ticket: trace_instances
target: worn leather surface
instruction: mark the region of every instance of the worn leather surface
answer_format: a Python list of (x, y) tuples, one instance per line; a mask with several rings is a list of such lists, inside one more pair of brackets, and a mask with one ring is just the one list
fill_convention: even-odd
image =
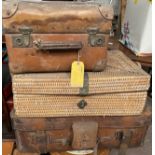
[[(72, 145), (73, 139), (73, 132), (72, 125), (77, 122), (83, 123), (92, 121), (98, 123), (98, 130), (97, 134), (98, 144), (99, 148), (116, 148), (120, 146), (122, 136), (127, 136), (130, 131), (132, 137), (130, 138), (129, 147), (134, 147), (140, 145), (143, 141), (148, 127), (151, 121), (151, 109), (148, 104), (144, 111), (141, 115), (137, 116), (109, 117), (66, 117), (60, 118), (62, 117), (56, 118), (20, 118), (14, 115), (14, 112), (11, 113), (12, 122), (16, 133), (17, 142), (17, 146), (19, 150), (27, 152), (40, 152), (44, 153), (49, 152), (54, 150), (58, 151), (71, 150), (73, 149)], [(92, 126), (87, 126), (90, 127)]]
[(14, 73), (18, 73), (35, 72), (43, 72), (70, 71), (72, 62), (78, 60), (78, 54), (79, 56), (79, 60), (84, 62), (85, 68), (85, 70), (90, 71), (99, 71), (104, 70), (105, 66), (106, 66), (107, 52), (108, 35), (104, 35), (105, 39), (105, 42), (103, 47), (91, 47), (88, 43), (88, 34), (35, 34), (31, 34), (32, 38), (31, 43), (34, 41), (41, 40), (44, 42), (50, 41), (51, 42), (70, 41), (74, 41), (72, 42), (78, 41), (82, 42), (83, 46), (83, 48), (79, 51), (71, 50), (55, 51), (51, 50), (53, 51), (44, 50), (46, 51), (36, 49), (35, 45), (30, 46), (32, 47), (24, 48), (15, 48), (13, 47), (12, 38), (13, 34), (9, 34), (5, 36), (8, 51), (10, 72)]
[[(35, 2), (15, 2), (15, 0), (11, 1), (4, 1), (3, 4), (3, 26), (6, 34), (7, 33), (18, 33), (20, 28), (24, 26), (27, 26), (33, 29), (33, 33), (52, 33), (50, 32), (57, 33), (74, 33), (87, 32), (88, 27), (95, 27), (99, 28), (100, 32), (109, 32), (111, 29), (113, 14), (113, 10), (111, 6), (109, 5), (103, 5), (95, 3), (83, 2), (54, 2), (50, 1), (46, 2), (45, 1)], [(11, 8), (10, 10), (7, 8)]]
[[(3, 1), (3, 26), (5, 34), (7, 47), (8, 49), (10, 71), (13, 73), (40, 72), (70, 71), (71, 65), (73, 61), (78, 59), (78, 55), (77, 51), (73, 50), (69, 51), (67, 50), (59, 51), (46, 51), (36, 50), (32, 42), (40, 39), (44, 41), (81, 41), (83, 45), (82, 51), (80, 49), (79, 56), (80, 60), (84, 62), (86, 71), (100, 71), (105, 69), (106, 63), (106, 53), (108, 38), (111, 29), (113, 16), (113, 10), (111, 6), (93, 2), (55, 2), (49, 1), (43, 2), (28, 2), (24, 1), (20, 2), (14, 0), (11, 2)], [(26, 48), (15, 48), (12, 43), (13, 41), (12, 37), (17, 35), (21, 35), (20, 29), (25, 27), (32, 29), (31, 42), (31, 46)], [(102, 34), (105, 38), (105, 42), (103, 47), (91, 47), (88, 42), (88, 30), (91, 28), (98, 29), (98, 34)], [(9, 6), (11, 6), (11, 11), (8, 10)]]
[[(46, 153), (52, 151), (57, 151), (74, 150), (74, 149), (71, 144), (72, 144), (72, 130), (66, 129), (62, 130), (38, 131), (23, 131), (17, 130), (15, 131), (16, 133), (17, 147), (20, 151), (29, 152), (37, 152)], [(139, 146), (142, 142), (145, 136), (147, 130), (147, 126), (143, 126), (145, 127), (137, 128), (122, 128), (124, 129), (118, 128), (107, 128), (99, 129), (98, 134), (99, 140), (98, 147), (101, 148), (118, 148), (120, 145), (120, 139), (116, 135), (120, 133), (126, 134), (128, 131), (132, 131), (132, 136), (129, 145), (129, 147), (134, 147)], [(87, 149), (87, 147), (81, 147), (81, 149)]]

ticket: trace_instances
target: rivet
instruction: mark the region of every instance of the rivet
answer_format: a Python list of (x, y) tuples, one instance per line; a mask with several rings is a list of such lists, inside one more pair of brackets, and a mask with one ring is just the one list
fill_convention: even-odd
[(11, 13), (8, 9), (6, 13), (8, 14), (6, 15), (10, 15), (10, 13)]

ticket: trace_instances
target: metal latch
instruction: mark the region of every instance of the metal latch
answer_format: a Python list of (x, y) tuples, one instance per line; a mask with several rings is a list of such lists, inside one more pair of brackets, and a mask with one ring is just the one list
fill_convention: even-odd
[(84, 109), (85, 107), (86, 105), (87, 107), (87, 102), (85, 100), (80, 100), (82, 101), (78, 102), (77, 106), (81, 109)]
[(12, 37), (13, 41), (13, 47), (19, 48), (17, 47), (22, 48), (28, 47), (27, 48), (32, 46), (31, 37), (31, 35), (32, 29), (28, 27), (21, 27), (23, 28), (19, 28), (19, 30), (21, 34), (13, 35), (13, 39)]
[(132, 131), (128, 130), (130, 131), (126, 131), (125, 134), (123, 131), (120, 137), (120, 149), (118, 153), (118, 155), (126, 155), (127, 150), (130, 143), (131, 138), (132, 134)]
[(105, 40), (103, 35), (99, 34), (97, 33), (99, 33), (99, 29), (95, 27), (91, 27), (93, 28), (89, 28), (88, 31), (89, 36), (88, 41), (89, 45), (93, 47), (100, 47), (104, 46)]

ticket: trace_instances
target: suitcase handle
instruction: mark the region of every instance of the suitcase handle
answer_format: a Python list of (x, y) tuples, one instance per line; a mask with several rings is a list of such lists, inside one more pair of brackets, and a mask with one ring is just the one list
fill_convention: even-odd
[(40, 40), (36, 41), (33, 41), (33, 42), (35, 46), (38, 50), (44, 50), (42, 51), (49, 50), (67, 50), (65, 51), (72, 50), (77, 50), (77, 51), (81, 49), (82, 49), (83, 45), (82, 46), (82, 42), (71, 42), (73, 41), (67, 42), (43, 42)]

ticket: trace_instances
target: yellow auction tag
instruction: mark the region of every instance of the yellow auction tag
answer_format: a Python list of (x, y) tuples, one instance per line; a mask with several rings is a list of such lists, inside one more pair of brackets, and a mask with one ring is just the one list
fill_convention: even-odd
[[(137, 4), (139, 0), (134, 0), (134, 3)], [(152, 0), (146, 0), (150, 3), (152, 3)]]
[(84, 66), (83, 62), (79, 61), (75, 61), (72, 63), (71, 72), (71, 87), (83, 87), (84, 81)]
[(139, 0), (134, 0), (134, 3), (137, 4)]

